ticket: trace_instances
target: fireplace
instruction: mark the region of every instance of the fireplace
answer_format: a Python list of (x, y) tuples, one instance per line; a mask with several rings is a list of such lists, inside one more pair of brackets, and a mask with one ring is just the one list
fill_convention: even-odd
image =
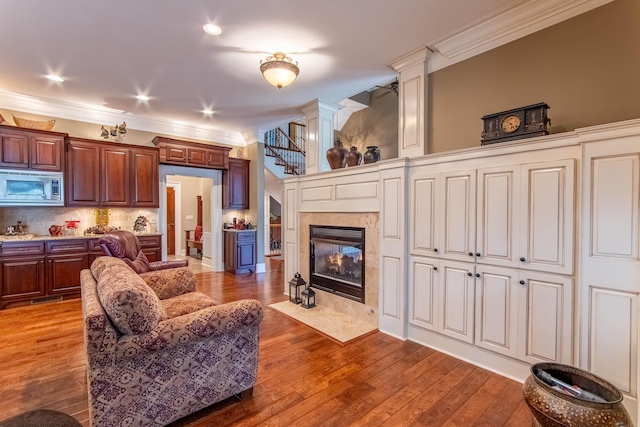
[(310, 283), (312, 287), (363, 303), (365, 302), (365, 228), (330, 226), (310, 225)]

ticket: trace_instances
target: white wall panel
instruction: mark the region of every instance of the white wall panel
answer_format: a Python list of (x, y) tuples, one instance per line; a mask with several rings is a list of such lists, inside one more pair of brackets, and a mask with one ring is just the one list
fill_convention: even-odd
[(336, 200), (348, 200), (352, 201), (358, 199), (378, 199), (379, 195), (379, 185), (378, 180), (374, 182), (344, 184), (336, 184)]
[(402, 216), (403, 206), (400, 204), (403, 200), (403, 196), (402, 179), (393, 177), (395, 178), (383, 179), (383, 186), (384, 190), (383, 207), (384, 213), (382, 227), (382, 234), (384, 239), (401, 239), (401, 230), (403, 218)]
[(330, 201), (334, 199), (333, 194), (334, 186), (320, 186), (322, 187), (301, 188), (300, 193), (301, 202), (318, 201)]
[(401, 295), (401, 259), (389, 257), (384, 256), (382, 264), (383, 277), (382, 290), (382, 314), (399, 320), (401, 311), (400, 305)]

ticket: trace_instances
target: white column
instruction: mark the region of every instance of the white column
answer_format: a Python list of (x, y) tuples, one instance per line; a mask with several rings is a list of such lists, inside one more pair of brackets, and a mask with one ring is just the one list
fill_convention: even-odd
[(333, 146), (334, 138), (334, 114), (341, 106), (326, 103), (316, 100), (302, 106), (301, 111), (306, 115), (307, 125), (306, 166), (306, 174), (312, 174), (330, 170), (326, 155), (327, 150)]
[(427, 64), (433, 52), (426, 47), (422, 47), (399, 58), (389, 64), (393, 68), (399, 72), (399, 98), (398, 157), (418, 157), (429, 153), (428, 134), (428, 75)]

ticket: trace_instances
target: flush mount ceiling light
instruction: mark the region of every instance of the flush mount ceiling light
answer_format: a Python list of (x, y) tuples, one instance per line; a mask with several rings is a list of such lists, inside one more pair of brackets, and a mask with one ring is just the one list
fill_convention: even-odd
[(296, 61), (294, 64), (293, 60), (284, 53), (280, 52), (276, 52), (271, 56), (267, 57), (264, 61), (260, 60), (260, 70), (267, 82), (279, 88), (280, 89), (291, 84), (295, 80), (299, 73), (299, 69)]
[(148, 96), (144, 95), (140, 94), (142, 95), (137, 95), (136, 98), (141, 101), (145, 102), (150, 100), (150, 98)]
[(61, 77), (56, 75), (51, 74), (44, 76), (51, 81), (58, 82), (64, 82), (64, 79)]

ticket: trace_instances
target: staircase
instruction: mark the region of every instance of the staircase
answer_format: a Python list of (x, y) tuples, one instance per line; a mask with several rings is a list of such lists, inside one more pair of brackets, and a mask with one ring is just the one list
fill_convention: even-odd
[(265, 137), (265, 155), (275, 158), (276, 165), (283, 166), (285, 174), (296, 175), (305, 175), (306, 155), (305, 151), (306, 139), (306, 129), (305, 125), (294, 123), (289, 123), (289, 132), (287, 133), (280, 127), (266, 132)]

